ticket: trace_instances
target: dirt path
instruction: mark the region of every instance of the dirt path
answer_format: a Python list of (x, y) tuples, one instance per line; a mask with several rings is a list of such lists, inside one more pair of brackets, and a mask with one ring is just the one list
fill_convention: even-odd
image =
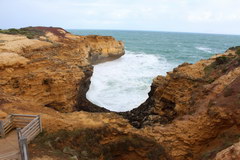
[(17, 135), (16, 131), (12, 131), (12, 132), (8, 134), (5, 138), (0, 138), (0, 160), (16, 160), (20, 159), (19, 149)]

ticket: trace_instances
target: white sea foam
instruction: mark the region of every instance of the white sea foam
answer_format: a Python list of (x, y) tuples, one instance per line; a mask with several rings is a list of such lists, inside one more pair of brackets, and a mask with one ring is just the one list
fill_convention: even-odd
[(208, 53), (212, 53), (212, 49), (211, 48), (199, 46), (200, 47), (194, 47), (197, 49)]
[(142, 53), (135, 53), (127, 51), (126, 50), (126, 54), (117, 60), (100, 64), (94, 66), (94, 72), (91, 81), (90, 89), (87, 93), (87, 98), (93, 103), (106, 108), (112, 111), (127, 111), (132, 109), (138, 106), (146, 100), (148, 96), (148, 92), (150, 91), (150, 87), (153, 78), (160, 74), (165, 75), (167, 71), (171, 70), (173, 66), (168, 63), (164, 58), (153, 55)]

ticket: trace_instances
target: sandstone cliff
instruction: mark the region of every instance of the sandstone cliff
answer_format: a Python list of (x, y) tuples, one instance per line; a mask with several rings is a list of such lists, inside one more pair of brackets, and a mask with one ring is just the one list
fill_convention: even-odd
[[(75, 36), (60, 28), (34, 27), (21, 29), (14, 32), (10, 30), (10, 34), (0, 34), (0, 84), (1, 86), (0, 91), (6, 94), (23, 98), (24, 100), (33, 101), (47, 107), (52, 108), (61, 112), (70, 112), (84, 108), (87, 110), (90, 108), (95, 111), (103, 111), (106, 109), (101, 109), (92, 104), (86, 99), (85, 94), (88, 89), (93, 69), (91, 65), (120, 57), (124, 54), (124, 46), (122, 42), (116, 41), (113, 37), (103, 36)], [(27, 36), (32, 35), (30, 40)], [(25, 35), (16, 34), (18, 33), (27, 34)]]
[[(223, 54), (214, 56), (207, 60), (202, 60), (194, 64), (184, 63), (165, 76), (159, 76), (154, 79), (148, 99), (139, 107), (131, 111), (123, 113), (113, 113), (92, 104), (86, 100), (85, 94), (88, 89), (92, 72), (92, 64), (116, 58), (124, 54), (123, 44), (111, 37), (93, 36), (75, 36), (59, 28), (52, 28), (39, 27), (10, 31), (18, 35), (0, 34), (0, 119), (11, 113), (40, 114), (42, 118), (44, 132), (36, 138), (29, 147), (31, 157), (36, 160), (51, 159), (100, 159), (127, 160), (131, 159), (146, 160), (201, 160), (215, 159), (219, 160), (228, 157), (238, 157), (240, 130), (240, 104), (239, 98), (240, 88), (240, 52), (239, 47), (230, 48)], [(90, 113), (84, 111), (97, 112), (99, 113)], [(105, 113), (98, 112), (103, 110)]]
[(239, 94), (240, 90), (239, 86), (240, 82), (240, 56), (238, 47), (227, 50), (224, 54), (214, 56), (207, 60), (202, 60), (194, 64), (183, 64), (168, 73), (166, 77), (160, 76), (154, 79), (151, 90), (149, 94), (149, 98), (138, 108), (122, 114), (129, 119), (133, 126), (140, 128), (144, 127), (144, 132), (155, 138), (158, 142), (164, 146), (168, 153), (176, 159), (184, 160), (185, 159), (212, 159), (217, 152), (238, 141), (240, 133), (239, 124), (240, 120), (239, 115), (240, 111)]

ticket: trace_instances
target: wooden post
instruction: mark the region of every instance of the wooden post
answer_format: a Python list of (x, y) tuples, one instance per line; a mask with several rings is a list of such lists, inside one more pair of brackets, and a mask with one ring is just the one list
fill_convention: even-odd
[(18, 141), (19, 147), (20, 153), (21, 151), (21, 147), (20, 140), (22, 136), (21, 133), (21, 129), (19, 128), (16, 129), (17, 133)]
[(28, 149), (27, 137), (26, 139), (23, 135), (22, 137), (21, 129), (19, 128), (17, 128), (17, 131), (19, 146), (21, 156), (21, 160), (29, 160)]
[(0, 136), (4, 138), (5, 136), (5, 134), (3, 122), (4, 121), (0, 120)]
[(20, 144), (20, 150), (21, 156), (21, 160), (29, 160), (28, 151), (28, 149), (27, 138), (21, 138), (19, 142)]
[(40, 130), (40, 134), (42, 131), (42, 124), (41, 117), (42, 116), (38, 115), (39, 119)]
[(29, 160), (28, 151), (28, 147), (27, 138), (23, 138), (22, 140), (23, 148), (24, 159), (22, 160)]

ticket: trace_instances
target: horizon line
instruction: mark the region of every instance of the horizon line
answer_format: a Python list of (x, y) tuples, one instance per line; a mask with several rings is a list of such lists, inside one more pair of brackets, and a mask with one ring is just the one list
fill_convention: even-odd
[[(239, 35), (237, 32), (236, 34), (230, 33), (220, 33), (204, 32), (196, 32), (180, 31), (173, 31), (155, 30), (139, 29), (89, 29), (83, 28), (79, 29), (73, 28), (67, 28), (66, 26), (66, 28), (58, 26), (41, 26), (44, 27), (57, 27), (62, 28), (66, 30), (90, 30), (97, 31), (95, 30), (104, 31), (134, 31), (151, 32), (158, 32), (175, 33), (181, 33), (198, 34), (202, 34), (219, 35), (227, 35), (236, 36), (240, 36), (240, 32)], [(16, 27), (17, 29), (29, 27), (40, 27), (38, 26), (28, 26), (24, 27)], [(2, 30), (5, 30), (6, 28), (3, 28)], [(10, 29), (14, 27), (10, 27), (10, 28), (7, 29)], [(1, 30), (1, 28), (0, 29)]]
[(174, 33), (182, 33), (197, 34), (203, 34), (218, 35), (227, 35), (236, 36), (240, 36), (240, 34), (223, 33), (219, 33), (203, 32), (195, 32), (179, 31), (172, 31), (156, 30), (143, 30), (139, 29), (141, 30), (135, 29), (137, 30), (131, 29), (84, 29), (86, 28), (82, 29), (71, 28), (67, 28), (64, 30), (87, 30), (98, 31), (96, 30), (101, 31), (136, 31), (151, 32), (159, 32)]

